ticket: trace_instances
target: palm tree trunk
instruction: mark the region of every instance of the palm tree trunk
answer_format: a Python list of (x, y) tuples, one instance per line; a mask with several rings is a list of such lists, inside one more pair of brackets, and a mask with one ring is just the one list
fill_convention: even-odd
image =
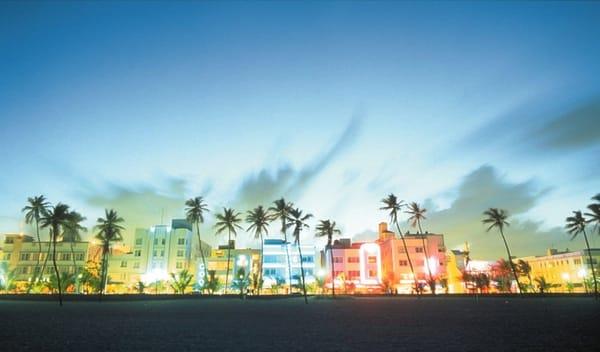
[(53, 228), (52, 242), (53, 246), (53, 263), (55, 274), (57, 279), (58, 291), (59, 305), (61, 306), (63, 305), (62, 298), (62, 291), (61, 280), (58, 268), (56, 262), (56, 238), (59, 231), (58, 230), (58, 225)]
[(331, 241), (329, 241), (330, 255), (331, 267), (332, 287), (332, 296), (335, 297), (335, 273), (334, 264), (333, 247), (331, 243)]
[(74, 267), (74, 274), (77, 274), (77, 266), (75, 258), (75, 254), (73, 244), (73, 242), (70, 242), (70, 247), (72, 258), (73, 263)]
[(292, 278), (291, 263), (290, 258), (287, 238), (287, 234), (285, 228), (285, 221), (282, 221), (282, 231), (284, 235), (284, 243), (286, 250), (286, 254), (288, 270), (288, 294), (292, 294)]
[(430, 267), (428, 254), (427, 249), (425, 242), (425, 236), (423, 233), (420, 222), (421, 221), (417, 220), (418, 227), (419, 229), (419, 233), (421, 237), (424, 251), (425, 259), (425, 263), (428, 271), (429, 277), (429, 284), (432, 294), (435, 294), (435, 284)]
[(263, 236), (261, 232), (260, 236), (261, 246), (261, 252), (260, 259), (261, 257), (260, 263), (258, 287), (257, 289), (258, 293), (258, 295), (260, 295), (262, 287), (263, 277), (263, 270), (264, 250), (264, 245)]
[(52, 235), (50, 235), (50, 240), (48, 243), (48, 249), (46, 253), (46, 256), (43, 263), (40, 273), (40, 277), (43, 278), (43, 274), (46, 268), (48, 259), (50, 256), (50, 255), (52, 248)]
[(395, 224), (398, 232), (402, 240), (403, 245), (407, 258), (410, 268), (415, 284), (415, 289), (417, 292), (417, 294), (420, 294), (420, 292), (417, 278), (415, 274), (413, 265), (408, 250), (405, 239), (400, 229), (397, 221), (395, 221)]
[(39, 220), (37, 216), (36, 219), (36, 232), (38, 244), (39, 249), (36, 261), (35, 272), (34, 270), (34, 275), (31, 282), (28, 287), (27, 292), (28, 293), (30, 292), (33, 286), (37, 281), (40, 274), (39, 270), (40, 268), (40, 259), (42, 252), (42, 248), (40, 236), (39, 231)]
[(520, 283), (517, 276), (516, 271), (514, 264), (512, 260), (512, 256), (510, 252), (509, 247), (506, 240), (502, 229), (500, 229), (501, 236), (505, 246), (507, 252), (508, 258), (515, 281), (516, 280), (519, 291), (519, 294), (522, 295), (522, 290), (520, 286)]
[(302, 254), (301, 249), (300, 242), (299, 239), (297, 244), (298, 246), (298, 250), (300, 257), (301, 275), (302, 279), (302, 283), (304, 298), (305, 304), (308, 304), (307, 297), (307, 295), (305, 283), (305, 277), (303, 265)]
[(584, 238), (585, 240), (589, 258), (590, 262), (590, 265), (592, 273), (594, 284), (594, 291), (595, 299), (598, 300), (598, 288), (597, 281), (595, 273), (593, 260), (587, 236), (585, 229), (583, 229)]
[(227, 294), (228, 290), (228, 280), (230, 268), (230, 258), (231, 242), (230, 240), (231, 232), (232, 231), (228, 230), (228, 244), (227, 249), (228, 247), (227, 268), (226, 274), (225, 289), (225, 294)]
[(200, 225), (198, 221), (196, 222), (197, 230), (197, 235), (199, 243), (199, 248), (204, 267), (204, 271), (205, 277), (204, 275), (204, 280), (208, 280), (208, 274), (205, 257), (202, 247), (202, 243), (201, 238), (199, 226)]

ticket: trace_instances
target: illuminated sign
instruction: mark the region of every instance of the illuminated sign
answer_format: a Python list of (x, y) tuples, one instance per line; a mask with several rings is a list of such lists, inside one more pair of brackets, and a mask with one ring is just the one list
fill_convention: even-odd
[(361, 245), (359, 252), (360, 264), (360, 280), (362, 284), (369, 285), (379, 285), (381, 282), (382, 265), (380, 248), (378, 244), (374, 243), (365, 243)]

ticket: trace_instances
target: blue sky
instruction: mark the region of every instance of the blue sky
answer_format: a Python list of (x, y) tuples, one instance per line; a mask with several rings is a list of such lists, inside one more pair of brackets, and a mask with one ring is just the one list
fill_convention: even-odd
[[(213, 211), (230, 204), (242, 211), (284, 195), (317, 217), (337, 220), (347, 237), (368, 238), (386, 216), (378, 210), (380, 199), (391, 191), (404, 200), (425, 203), (430, 213), (426, 228), (446, 234), (449, 248), (468, 240), (482, 256), (502, 255), (496, 236), (484, 232), (478, 217), (487, 206), (505, 207), (515, 216), (509, 240), (514, 243), (516, 255), (542, 253), (547, 246), (581, 248), (580, 242), (569, 243), (560, 227), (571, 210), (585, 207), (600, 188), (600, 64), (600, 5), (593, 3), (275, 3), (165, 3), (2, 3), (0, 7), (0, 232), (20, 231), (21, 209), (27, 196), (43, 193), (53, 202), (64, 201), (94, 220), (105, 207), (114, 207), (126, 217), (129, 229), (158, 223), (163, 210), (167, 218), (181, 216), (183, 199), (204, 193)], [(209, 220), (205, 230), (214, 244)], [(253, 244), (240, 236), (241, 244)]]

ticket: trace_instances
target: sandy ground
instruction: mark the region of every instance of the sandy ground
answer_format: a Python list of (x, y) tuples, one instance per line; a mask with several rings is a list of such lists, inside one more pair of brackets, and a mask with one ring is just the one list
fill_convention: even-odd
[(55, 302), (15, 301), (0, 301), (0, 351), (273, 351), (562, 351), (591, 351), (600, 348), (600, 304), (589, 298), (512, 298), (490, 297), (477, 300), (469, 297), (385, 297), (377, 298), (310, 299), (308, 306), (299, 298), (265, 300), (211, 299), (193, 299), (121, 302), (66, 302), (61, 309)]

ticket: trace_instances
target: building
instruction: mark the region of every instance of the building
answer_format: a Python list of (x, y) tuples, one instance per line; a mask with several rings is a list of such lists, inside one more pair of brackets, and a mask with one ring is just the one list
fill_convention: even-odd
[[(430, 289), (428, 284), (430, 272), (436, 283), (436, 290), (442, 289), (440, 282), (446, 278), (446, 249), (444, 243), (444, 237), (440, 234), (426, 233), (422, 234), (414, 234), (408, 233), (404, 234), (404, 238), (417, 280), (420, 286), (426, 290)], [(387, 228), (387, 223), (379, 223), (379, 236), (377, 242), (380, 248), (383, 271), (383, 280), (389, 283), (390, 287), (397, 292), (408, 293), (413, 292), (415, 282), (411, 272), (409, 260), (406, 254), (402, 238), (398, 236)]]
[[(300, 285), (302, 272), (301, 274), (300, 250), (302, 253), (302, 266), (304, 270), (305, 283), (308, 284), (315, 282), (317, 268), (315, 259), (316, 251), (314, 245), (310, 244), (301, 244), (299, 248), (298, 245), (287, 242), (282, 239), (265, 239), (263, 243), (263, 288), (267, 289), (277, 285)], [(288, 255), (289, 257), (289, 266), (288, 263)]]
[(481, 260), (474, 260), (470, 258), (470, 253), (468, 243), (466, 243), (463, 249), (448, 250), (446, 268), (447, 287), (448, 293), (473, 293), (481, 291), (477, 286), (477, 283), (469, 280), (465, 281), (465, 274), (470, 275), (473, 279), (482, 274), (491, 279), (494, 262)]
[[(227, 284), (228, 292), (231, 291), (233, 280), (238, 279), (238, 275), (243, 274), (243, 279), (248, 281), (259, 272), (260, 258), (260, 251), (255, 249), (245, 248), (247, 249), (236, 249), (234, 239), (227, 245), (220, 246), (216, 249), (212, 249), (210, 256), (206, 258), (209, 275), (214, 275), (220, 284), (221, 291), (224, 292), (227, 279)], [(195, 282), (201, 287), (204, 280), (201, 275), (197, 275)], [(200, 272), (202, 263), (201, 260), (197, 262), (198, 270), (196, 271)], [(229, 265), (228, 263), (228, 251), (229, 252)], [(229, 274), (226, 273), (229, 266)]]
[(548, 249), (546, 255), (540, 256), (530, 256), (519, 258), (516, 261), (520, 259), (528, 263), (531, 268), (531, 278), (535, 281), (536, 278), (544, 278), (551, 286), (550, 291), (567, 292), (585, 292), (589, 290), (593, 284), (592, 273), (592, 267), (594, 267), (598, 276), (598, 263), (600, 260), (600, 248), (591, 248), (592, 261), (590, 264), (589, 253), (587, 250), (569, 251), (568, 249), (564, 251), (559, 251), (555, 249)]
[[(54, 250), (50, 241), (36, 242), (32, 236), (21, 234), (6, 234), (4, 238), (2, 259), (7, 270), (14, 272), (14, 279), (18, 290), (23, 288), (33, 279), (36, 274), (36, 268), (39, 257), (40, 269), (45, 261), (46, 265), (42, 275), (41, 280), (48, 280), (54, 273), (54, 268), (52, 262)], [(85, 241), (79, 242), (69, 242), (61, 241), (56, 243), (56, 253), (58, 272), (72, 274), (87, 266), (88, 261), (99, 261), (99, 248)]]
[[(326, 248), (324, 255), (325, 276), (328, 283), (327, 288), (332, 289), (332, 283), (336, 289), (346, 293), (361, 292), (373, 292), (380, 291), (383, 283), (382, 276), (382, 262), (381, 251), (378, 243), (351, 243), (350, 239), (335, 240), (331, 248)], [(334, 279), (332, 282), (332, 271)]]
[(109, 260), (108, 274), (110, 278), (108, 292), (129, 292), (135, 290), (139, 282), (149, 285), (171, 279), (170, 274), (179, 272), (183, 270), (187, 270), (194, 275), (204, 277), (204, 270), (196, 271), (196, 264), (201, 256), (199, 251), (201, 247), (207, 257), (210, 252), (210, 246), (203, 242), (200, 246), (195, 243), (191, 225), (184, 219), (173, 219), (170, 225), (157, 225), (147, 229), (136, 229), (132, 246), (121, 245), (115, 246)]

